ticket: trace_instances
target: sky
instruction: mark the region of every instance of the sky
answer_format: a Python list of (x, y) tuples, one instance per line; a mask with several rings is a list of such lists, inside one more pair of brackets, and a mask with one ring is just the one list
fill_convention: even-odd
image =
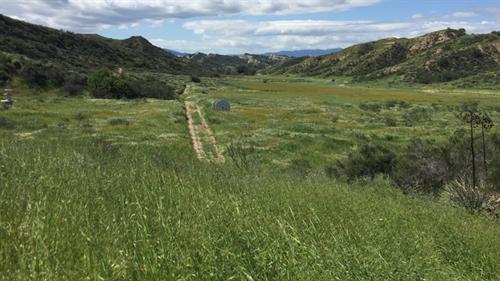
[(227, 54), (260, 53), (289, 50), (343, 48), (356, 44), (389, 37), (414, 37), (430, 32), (447, 28), (465, 28), (468, 33), (487, 33), (493, 31), (500, 31), (500, 0), (234, 0), (142, 0), (138, 1), (126, 0), (0, 0), (0, 13), (15, 18), (60, 29), (81, 33), (94, 33), (117, 39), (123, 39), (136, 35), (142, 36), (159, 47), (190, 53), (198, 52)]

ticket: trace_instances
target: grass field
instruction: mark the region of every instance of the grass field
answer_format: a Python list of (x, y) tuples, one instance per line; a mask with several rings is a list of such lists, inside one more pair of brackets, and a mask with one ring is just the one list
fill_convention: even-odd
[[(261, 78), (232, 79), (194, 86), (190, 99), (203, 106), (209, 124), (222, 150), (232, 143), (254, 148), (250, 150), (255, 156), (251, 169), (239, 169), (231, 160), (223, 165), (213, 165), (198, 161), (193, 153), (181, 102), (152, 100), (118, 101), (60, 97), (57, 93), (34, 95), (21, 91), (12, 110), (0, 112), (0, 280), (500, 280), (500, 226), (493, 219), (444, 204), (437, 199), (404, 195), (381, 177), (369, 182), (342, 183), (328, 178), (322, 172), (323, 165), (345, 154), (355, 146), (369, 140), (393, 146), (402, 146), (413, 137), (442, 138), (460, 125), (453, 115), (452, 107), (472, 98), (480, 100), (498, 122), (499, 93), (484, 92), (473, 96), (466, 92), (447, 92), (427, 93), (420, 90), (387, 90), (333, 87), (327, 81), (269, 77), (266, 84)], [(295, 159), (305, 159), (313, 164), (315, 170), (306, 176), (282, 169)], [(232, 104), (232, 112), (211, 112), (210, 103), (215, 98), (227, 98)], [(408, 114), (423, 115), (417, 124), (409, 124)], [(388, 126), (387, 117), (394, 119), (395, 125)]]
[[(295, 159), (305, 159), (315, 166), (320, 167), (343, 156), (360, 144), (371, 142), (383, 144), (389, 147), (398, 147), (407, 145), (411, 139), (420, 138), (441, 140), (465, 125), (455, 117), (456, 107), (467, 101), (478, 100), (482, 108), (488, 110), (496, 123), (500, 123), (500, 96), (498, 92), (488, 91), (481, 92), (428, 89), (383, 89), (339, 87), (325, 80), (313, 79), (295, 79), (283, 77), (253, 77), (245, 79), (234, 79), (226, 81), (223, 88), (215, 88), (207, 94), (197, 94), (194, 98), (204, 105), (208, 120), (215, 132), (222, 148), (232, 143), (257, 148), (261, 161), (285, 166)], [(228, 99), (232, 105), (232, 112), (212, 112), (210, 103), (216, 99)]]

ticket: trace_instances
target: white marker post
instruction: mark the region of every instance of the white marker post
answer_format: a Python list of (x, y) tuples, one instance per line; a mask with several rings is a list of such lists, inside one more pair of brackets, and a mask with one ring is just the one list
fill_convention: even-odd
[(5, 99), (0, 101), (3, 105), (3, 108), (6, 109), (10, 109), (13, 105), (13, 101), (12, 96), (14, 91), (12, 90), (14, 89), (4, 89), (4, 95)]

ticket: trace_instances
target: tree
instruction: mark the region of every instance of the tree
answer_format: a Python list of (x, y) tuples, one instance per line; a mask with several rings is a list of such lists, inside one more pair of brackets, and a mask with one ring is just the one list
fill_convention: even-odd
[(468, 124), (470, 128), (470, 145), (472, 168), (472, 181), (473, 187), (477, 186), (477, 181), (475, 157), (474, 134), (474, 128), (481, 124), (481, 117), (477, 112), (477, 108), (478, 102), (474, 102), (472, 103), (467, 103), (462, 106), (462, 110), (459, 114), (459, 118), (464, 122)]

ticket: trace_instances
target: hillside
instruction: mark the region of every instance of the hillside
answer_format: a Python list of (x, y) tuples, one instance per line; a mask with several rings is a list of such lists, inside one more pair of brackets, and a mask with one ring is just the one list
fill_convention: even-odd
[(251, 75), (256, 73), (256, 71), (265, 69), (269, 67), (277, 64), (288, 59), (282, 56), (268, 56), (262, 55), (244, 54), (239, 56), (212, 54), (205, 54), (199, 52), (185, 57), (189, 64), (196, 68), (197, 65), (201, 65), (206, 69), (214, 73), (230, 75), (241, 74), (247, 74)]
[(356, 81), (361, 81), (383, 79), (391, 77), (397, 80), (413, 83), (434, 83), (455, 81), (461, 79), (462, 83), (481, 83), (500, 84), (500, 32), (493, 32), (489, 34), (467, 35), (463, 29), (459, 30), (447, 29), (411, 39), (401, 38), (390, 38), (353, 46), (337, 53), (318, 57), (301, 58), (283, 62), (265, 71), (266, 73), (279, 74), (297, 74), (307, 76), (333, 77), (338, 76), (350, 76)]
[(91, 35), (77, 34), (31, 24), (13, 19), (0, 15), (0, 51), (11, 54), (21, 55), (30, 59), (54, 63), (73, 69), (93, 69), (103, 67), (118, 67), (156, 71), (160, 71), (175, 74), (182, 74), (190, 72), (186, 63), (174, 56), (154, 46), (142, 37), (132, 37), (125, 40), (117, 40), (105, 38), (98, 35)]

